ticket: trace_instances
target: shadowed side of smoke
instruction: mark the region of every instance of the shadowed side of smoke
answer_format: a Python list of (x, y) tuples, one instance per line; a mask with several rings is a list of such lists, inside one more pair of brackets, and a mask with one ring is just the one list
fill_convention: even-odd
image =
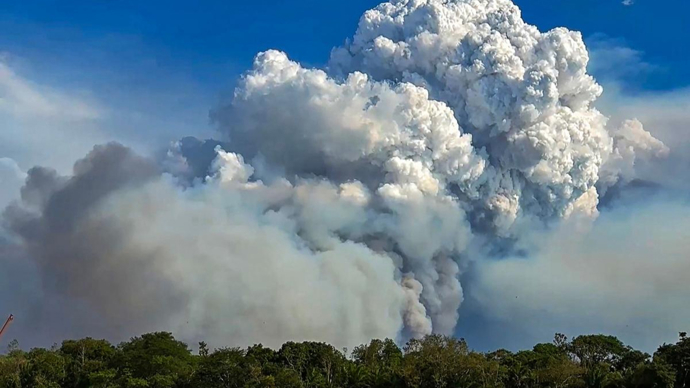
[[(212, 183), (185, 191), (171, 179), (160, 175), (153, 161), (139, 157), (120, 144), (97, 146), (87, 157), (76, 164), (73, 177), (61, 177), (44, 168), (32, 168), (22, 192), (23, 202), (6, 208), (4, 219), (9, 229), (21, 238), (27, 254), (36, 263), (45, 294), (56, 294), (87, 301), (89, 309), (109, 322), (105, 327), (85, 327), (100, 334), (123, 338), (138, 331), (166, 327), (185, 335), (209, 335), (221, 341), (250, 344), (260, 339), (269, 344), (278, 344), (288, 338), (337, 339), (344, 345), (396, 333), (402, 322), (403, 304), (414, 302), (414, 283), (411, 301), (395, 278), (395, 268), (392, 261), (359, 244), (334, 240), (330, 249), (309, 249), (288, 213), (293, 210), (267, 211), (271, 198), (265, 200), (256, 196), (277, 196), (279, 202), (289, 200), (291, 188), (278, 186), (262, 190), (222, 188)], [(324, 201), (334, 200), (330, 186), (323, 188)], [(332, 204), (324, 203), (332, 211), (337, 210)]]
[(227, 143), (212, 139), (207, 139), (203, 140), (192, 136), (187, 136), (172, 144), (157, 156), (166, 171), (179, 178), (184, 183), (189, 185), (195, 182), (202, 182), (205, 178), (213, 173), (212, 168), (213, 162), (217, 155), (214, 149), (219, 146), (227, 148)]

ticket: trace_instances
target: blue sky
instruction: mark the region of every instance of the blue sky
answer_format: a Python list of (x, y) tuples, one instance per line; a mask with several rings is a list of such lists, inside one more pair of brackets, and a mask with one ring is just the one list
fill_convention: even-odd
[[(51, 88), (99, 109), (99, 122), (95, 130), (81, 130), (87, 134), (99, 133), (50, 163), (66, 168), (95, 141), (116, 140), (147, 150), (186, 135), (205, 137), (214, 135), (208, 119), (209, 108), (231, 92), (238, 77), (251, 66), (252, 59), (258, 52), (272, 48), (287, 52), (290, 57), (308, 66), (322, 66), (327, 60), (331, 50), (353, 34), (362, 13), (376, 5), (379, 0), (326, 1), (309, 0), (295, 1), (263, 0), (254, 2), (213, 0), (200, 2), (113, 0), (87, 1), (30, 0), (0, 2), (0, 61), (27, 82)], [(582, 32), (592, 52), (594, 76), (611, 91), (609, 100), (619, 100), (622, 92), (627, 97), (683, 89), (690, 85), (690, 54), (684, 49), (690, 26), (685, 19), (690, 10), (690, 2), (678, 0), (638, 0), (627, 6), (620, 0), (516, 0), (526, 21), (544, 30), (562, 26)], [(27, 156), (37, 153), (0, 142), (0, 156), (14, 158), (24, 170), (41, 161)]]
[[(320, 65), (327, 59), (331, 48), (352, 34), (363, 11), (377, 4), (378, 0), (328, 1), (305, 0), (301, 1), (264, 0), (255, 2), (237, 1), (205, 1), (197, 2), (165, 1), (53, 1), (4, 1), (0, 6), (0, 50), (29, 61), (29, 69), (66, 84), (95, 83), (114, 78), (130, 85), (170, 84), (184, 79), (215, 91), (232, 83), (233, 77), (248, 67), (252, 58), (258, 51), (275, 48), (288, 52), (291, 57), (307, 64)], [(657, 71), (641, 75), (634, 81), (638, 88), (662, 90), (690, 85), (690, 53), (684, 49), (690, 28), (686, 18), (690, 10), (690, 3), (679, 0), (638, 0), (631, 6), (624, 6), (620, 0), (517, 0), (525, 19), (543, 30), (559, 26), (581, 31), (586, 38), (600, 34), (644, 53), (644, 60), (657, 66)]]

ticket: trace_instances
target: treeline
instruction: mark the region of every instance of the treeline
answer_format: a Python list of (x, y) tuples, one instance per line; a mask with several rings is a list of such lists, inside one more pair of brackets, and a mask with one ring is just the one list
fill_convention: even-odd
[(411, 340), (401, 349), (391, 340), (375, 340), (354, 349), (347, 355), (330, 345), (316, 342), (286, 343), (277, 351), (258, 345), (246, 349), (223, 348), (210, 351), (206, 343), (200, 343), (198, 354), (193, 354), (185, 343), (178, 341), (169, 333), (159, 332), (144, 335), (114, 346), (104, 340), (86, 339), (66, 341), (49, 349), (36, 349), (26, 352), (18, 349), (16, 343), (11, 345), (6, 355), (0, 357), (0, 388), (49, 387), (202, 387), (231, 387), (235, 388), (264, 387), (307, 388), (317, 387), (388, 388), (405, 387), (466, 388), (590, 387), (679, 388), (690, 387), (690, 339), (683, 332), (676, 344), (664, 344), (651, 356), (625, 345), (615, 337), (600, 335), (579, 336), (570, 341), (558, 333), (553, 342), (538, 344), (531, 350), (512, 352), (506, 350), (484, 353), (471, 351), (464, 340), (435, 335), (418, 340)]

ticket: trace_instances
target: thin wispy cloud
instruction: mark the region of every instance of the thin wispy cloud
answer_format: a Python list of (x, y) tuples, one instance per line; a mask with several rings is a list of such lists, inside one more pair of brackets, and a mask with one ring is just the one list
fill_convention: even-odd
[(644, 58), (645, 52), (628, 46), (624, 40), (612, 38), (604, 34), (595, 34), (586, 39), (587, 45), (590, 57), (588, 69), (600, 81), (608, 81), (646, 74), (656, 71), (662, 71), (664, 67), (657, 64), (651, 63)]
[(75, 160), (75, 156), (88, 150), (96, 142), (102, 142), (108, 140), (99, 125), (106, 112), (93, 98), (76, 91), (57, 87), (34, 81), (6, 62), (0, 61), (0, 124), (0, 156), (14, 160), (19, 167), (25, 170), (37, 163), (52, 163), (57, 170), (67, 170)]
[(34, 117), (39, 116), (62, 120), (97, 119), (101, 114), (94, 104), (49, 88), (34, 84), (16, 73), (12, 68), (5, 63), (0, 62), (0, 91), (3, 97), (0, 101), (0, 111), (16, 117)]

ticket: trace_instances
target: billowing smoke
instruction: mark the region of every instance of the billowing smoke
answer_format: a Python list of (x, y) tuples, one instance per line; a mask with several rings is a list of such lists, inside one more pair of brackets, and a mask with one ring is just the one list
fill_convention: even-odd
[(297, 187), (285, 181), (269, 186), (247, 181), (251, 170), (237, 155), (220, 152), (218, 176), (206, 185), (183, 192), (169, 178), (158, 176), (154, 162), (137, 156), (123, 146), (112, 144), (95, 148), (87, 157), (76, 164), (74, 176), (66, 178), (42, 168), (32, 169), (22, 192), (24, 208), (8, 207), (5, 217), (11, 228), (21, 236), (30, 255), (38, 262), (45, 285), (56, 292), (89, 301), (94, 309), (109, 322), (125, 325), (126, 333), (166, 327), (186, 336), (206, 334), (217, 343), (233, 340), (245, 344), (261, 341), (275, 346), (287, 338), (340, 339), (338, 344), (351, 344), (394, 333), (402, 326), (401, 308), (417, 296), (412, 283), (408, 292), (396, 282), (394, 265), (391, 260), (353, 242), (335, 241), (320, 250), (307, 246), (305, 240), (298, 237), (299, 212), (305, 225), (311, 222), (309, 218), (326, 215), (336, 223), (362, 216), (356, 213), (362, 194), (356, 186), (335, 187), (326, 182), (307, 182)]
[(614, 126), (592, 105), (603, 90), (587, 72), (588, 54), (580, 34), (560, 28), (544, 33), (523, 22), (518, 8), (509, 0), (393, 0), (365, 13), (353, 38), (333, 51), (326, 70), (305, 68), (278, 50), (257, 54), (253, 68), (242, 77), (232, 100), (211, 110), (220, 135), (218, 140), (183, 139), (157, 158), (145, 158), (118, 144), (99, 146), (76, 164), (70, 177), (39, 166), (29, 171), (20, 202), (6, 208), (4, 222), (37, 267), (46, 292), (83, 301), (105, 322), (97, 329), (115, 338), (164, 327), (190, 340), (202, 338), (221, 344), (245, 345), (259, 341), (274, 346), (286, 340), (320, 340), (351, 347), (375, 337), (411, 338), (430, 333), (451, 334), (458, 322), (463, 293), (459, 275), (474, 262), (492, 254), (511, 254), (530, 227), (556, 225), (567, 219), (595, 219), (600, 195), (635, 178), (636, 161), (666, 156), (668, 149), (633, 120)]

